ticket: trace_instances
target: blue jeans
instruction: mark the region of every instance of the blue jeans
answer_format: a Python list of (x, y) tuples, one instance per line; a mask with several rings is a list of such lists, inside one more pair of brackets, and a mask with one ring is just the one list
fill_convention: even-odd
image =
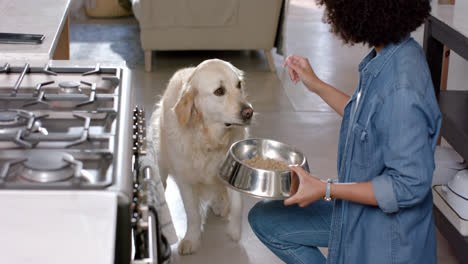
[(282, 201), (262, 201), (256, 204), (250, 211), (248, 217), (249, 222), (254, 232), (261, 241), (275, 254), (286, 263), (325, 263), (326, 259), (317, 247), (327, 247), (329, 238), (333, 203), (319, 200), (303, 208), (296, 205), (284, 206)]

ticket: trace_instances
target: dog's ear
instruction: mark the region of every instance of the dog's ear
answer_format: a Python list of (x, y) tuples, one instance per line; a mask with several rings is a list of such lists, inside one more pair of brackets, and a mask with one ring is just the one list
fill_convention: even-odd
[(190, 84), (186, 83), (182, 92), (178, 100), (173, 109), (173, 110), (176, 114), (179, 125), (182, 127), (186, 126), (190, 120), (194, 106), (195, 90)]

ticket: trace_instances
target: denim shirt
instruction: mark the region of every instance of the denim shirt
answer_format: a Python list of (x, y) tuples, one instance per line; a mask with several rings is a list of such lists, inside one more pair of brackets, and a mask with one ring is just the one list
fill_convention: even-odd
[(370, 206), (336, 199), (332, 219), (328, 256), (328, 263), (365, 264), (385, 264), (436, 263), (436, 241), (432, 210), (433, 205), (431, 187), (434, 166), (434, 154), (441, 124), (441, 118), (430, 74), (422, 48), (414, 39), (408, 36), (398, 43), (385, 46), (378, 55), (374, 49), (365, 57), (359, 66), (360, 80), (358, 87), (345, 108), (341, 128), (338, 149), (338, 182), (372, 182), (372, 187), (379, 206)]

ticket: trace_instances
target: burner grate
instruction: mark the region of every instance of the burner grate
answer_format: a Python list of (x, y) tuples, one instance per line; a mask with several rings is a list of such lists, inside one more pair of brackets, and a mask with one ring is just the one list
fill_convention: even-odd
[(93, 69), (88, 68), (58, 67), (51, 67), (47, 63), (44, 68), (34, 67), (30, 67), (28, 63), (23, 67), (11, 67), (7, 63), (0, 71), (0, 78), (4, 77), (5, 79), (0, 85), (0, 103), (6, 105), (7, 108), (51, 109), (68, 109), (72, 110), (78, 107), (81, 109), (92, 109), (97, 110), (117, 107), (113, 103), (118, 95), (118, 88), (120, 84), (121, 72), (121, 68), (102, 68), (99, 64)]
[(25, 74), (29, 71), (30, 65), (28, 64), (26, 64), (23, 70), (15, 84), (11, 93), (11, 96), (16, 96), (18, 90), (20, 85), (24, 78)]
[(99, 63), (98, 63), (95, 68), (96, 69), (94, 69), (90, 71), (84, 72), (82, 75), (84, 76), (93, 74), (97, 74), (101, 73), (101, 68)]
[(0, 141), (9, 139), (13, 142), (20, 146), (24, 147), (29, 148), (33, 147), (33, 144), (24, 140), (24, 138), (30, 135), (30, 134), (38, 132), (46, 136), (48, 133), (47, 129), (43, 128), (40, 120), (48, 116), (49, 115), (41, 115), (37, 116), (33, 113), (22, 110), (15, 110), (7, 109), (5, 110), (0, 110)]
[(31, 106), (37, 104), (43, 104), (47, 106), (48, 107), (50, 107), (50, 104), (46, 102), (43, 101), (44, 99), (45, 92), (40, 90), (42, 87), (54, 83), (54, 81), (47, 81), (49, 82), (44, 82), (37, 84), (35, 90), (33, 94), (33, 97), (36, 97), (36, 99), (31, 101), (31, 102), (24, 104), (23, 107), (26, 107)]
[(91, 91), (89, 97), (89, 99), (87, 101), (77, 104), (76, 107), (79, 107), (90, 104), (95, 102), (96, 94), (96, 84), (94, 83), (90, 83), (83, 81), (81, 81), (81, 83), (91, 87)]
[[(77, 153), (60, 150), (30, 150), (22, 153), (18, 152), (6, 160), (0, 156), (0, 188), (50, 189), (97, 189), (104, 188), (112, 183), (112, 166), (113, 155), (108, 151), (88, 153)], [(20, 155), (25, 157), (17, 157)]]
[(10, 161), (5, 163), (0, 171), (0, 185), (4, 184), (5, 181), (7, 177), (8, 173), (9, 172), (11, 167), (17, 164), (25, 161), (27, 159), (21, 158), (23, 159), (18, 159)]
[(50, 65), (48, 64), (47, 63), (43, 69), (43, 72), (47, 74), (56, 76), (57, 74), (57, 73), (50, 70), (48, 69), (50, 69)]
[(32, 113), (27, 111), (14, 109), (3, 109), (5, 110), (0, 109), (0, 135), (16, 133), (22, 130), (32, 132), (30, 131), (40, 128), (39, 123), (35, 124), (35, 121), (45, 116), (38, 117), (34, 117), (36, 116)]
[(65, 146), (68, 148), (82, 143), (87, 141), (88, 139), (89, 134), (90, 124), (91, 119), (89, 117), (80, 115), (78, 114), (74, 114), (75, 117), (84, 120), (83, 131), (81, 134), (80, 138), (75, 141), (72, 142)]
[(118, 183), (119, 174), (126, 173), (127, 156), (131, 154), (131, 147), (128, 142), (131, 138), (131, 128), (125, 129), (125, 125), (121, 126), (120, 122), (128, 123), (128, 106), (132, 101), (127, 77), (128, 73), (122, 64), (96, 64), (84, 66), (71, 62), (52, 61), (38, 65), (34, 62), (19, 64), (0, 64), (0, 190), (5, 189), (72, 189), (102, 189)]
[(7, 72), (5, 73), (9, 72), (10, 68), (10, 64), (8, 63), (7, 63), (2, 67), (4, 68), (0, 69), (0, 73)]

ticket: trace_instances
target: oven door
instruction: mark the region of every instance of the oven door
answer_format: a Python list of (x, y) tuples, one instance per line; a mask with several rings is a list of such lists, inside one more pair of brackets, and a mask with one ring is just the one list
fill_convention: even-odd
[(140, 179), (139, 184), (135, 185), (139, 188), (133, 192), (138, 193), (140, 198), (139, 202), (136, 206), (134, 213), (135, 218), (132, 220), (134, 223), (132, 231), (133, 235), (133, 257), (132, 264), (150, 264), (165, 263), (169, 261), (171, 253), (171, 249), (169, 243), (162, 233), (159, 225), (157, 211), (154, 205), (147, 201), (152, 200), (144, 198), (154, 194), (150, 192), (148, 186), (152, 178), (150, 166), (141, 170), (145, 174)]
[(133, 235), (134, 253), (133, 251), (134, 258), (131, 263), (134, 264), (150, 264), (165, 263), (165, 261), (169, 259), (170, 255), (170, 247), (165, 247), (163, 251), (161, 252), (163, 245), (167, 245), (167, 242), (164, 237), (160, 235), (157, 217), (152, 208), (148, 211), (147, 226), (140, 226), (132, 230)]

